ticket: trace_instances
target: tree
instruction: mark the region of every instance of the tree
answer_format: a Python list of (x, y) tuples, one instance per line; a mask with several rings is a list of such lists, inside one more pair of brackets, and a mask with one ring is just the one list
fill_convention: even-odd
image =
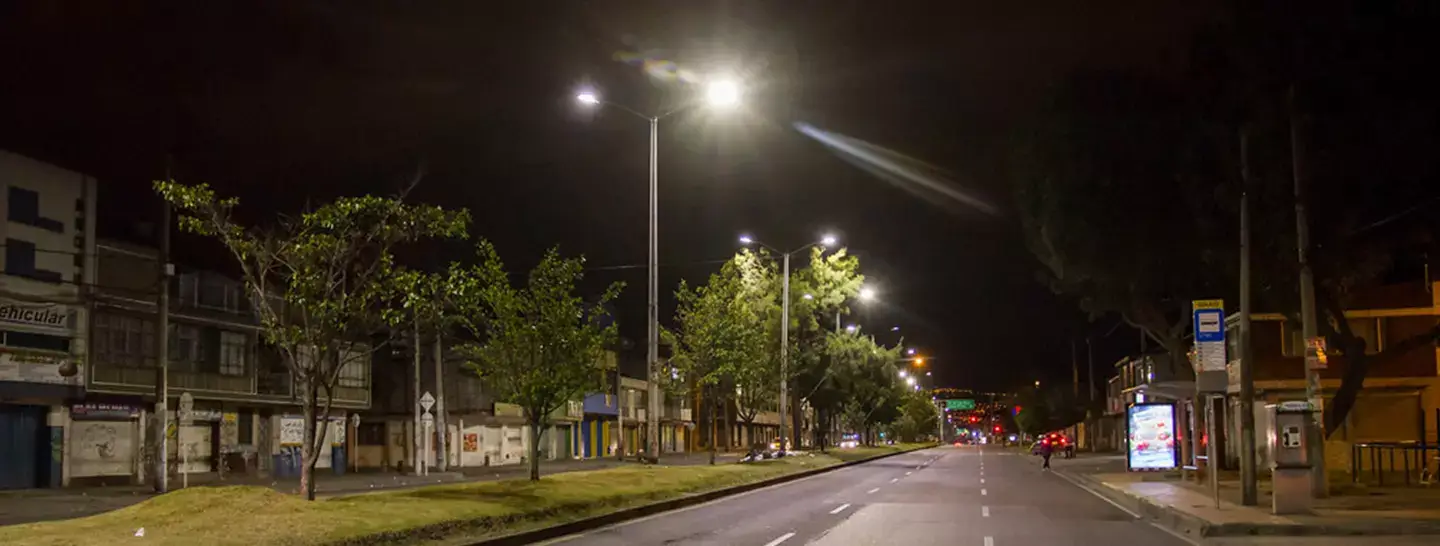
[(1175, 372), (1188, 371), (1185, 336), (1190, 322), (1191, 300), (1221, 297), (1230, 293), (1214, 272), (1228, 270), (1234, 241), (1227, 232), (1213, 232), (1202, 227), (1228, 224), (1202, 221), (1215, 215), (1214, 198), (1201, 193), (1199, 179), (1214, 183), (1215, 165), (1196, 159), (1196, 150), (1204, 145), (1203, 133), (1187, 114), (1186, 99), (1155, 79), (1129, 73), (1080, 73), (1061, 86), (1033, 122), (1015, 141), (1009, 169), (1014, 195), (1028, 247), (1045, 267), (1044, 279), (1055, 292), (1075, 297), (1093, 317), (1113, 312), (1165, 348)]
[(249, 229), (233, 221), (232, 212), (239, 203), (235, 198), (219, 199), (207, 185), (186, 186), (172, 181), (156, 181), (155, 190), (180, 212), (179, 228), (219, 240), (235, 258), (265, 341), (277, 351), (289, 370), (304, 416), (300, 488), (307, 499), (314, 499), (313, 471), (326, 435), (335, 388), (342, 371), (353, 366), (369, 367), (374, 353), (384, 348), (403, 317), (397, 303), (408, 297), (404, 283), (398, 282), (392, 251), (399, 245), (429, 238), (463, 236), (469, 219), (468, 212), (404, 203), (401, 197), (346, 197), (292, 219), (282, 219), (266, 229)]
[(513, 286), (494, 247), (485, 240), (476, 245), (480, 264), (473, 269), (468, 285), (460, 291), (459, 324), (480, 342), (461, 344), (456, 350), (466, 357), (469, 365), (501, 400), (520, 406), (530, 431), (529, 460), (531, 481), (539, 480), (539, 444), (554, 411), (598, 388), (606, 368), (605, 350), (615, 342), (617, 326), (604, 320), (606, 305), (617, 296), (624, 284), (613, 283), (595, 303), (587, 303), (575, 293), (575, 286), (583, 277), (583, 258), (564, 259), (552, 248), (530, 272), (524, 286)]
[[(814, 442), (823, 450), (830, 442), (828, 435), (832, 423), (841, 415), (846, 399), (834, 381), (835, 367), (829, 356), (829, 337), (835, 333), (832, 329), (835, 318), (850, 311), (847, 302), (857, 297), (865, 278), (859, 272), (859, 259), (842, 248), (828, 254), (816, 247), (811, 252), (809, 265), (792, 273), (791, 290), (791, 346), (789, 370), (793, 400), (792, 407), (799, 408), (801, 400), (808, 401), (817, 414)], [(778, 354), (779, 310), (774, 308), (770, 327), (771, 339), (776, 340), (772, 350)], [(793, 412), (793, 430), (800, 430), (800, 411)]]
[[(401, 270), (396, 273), (395, 285), (403, 288), (402, 305), (411, 328), (414, 385), (412, 389), (415, 407), (413, 409), (416, 421), (412, 438), (415, 451), (411, 454), (416, 473), (420, 467), (423, 428), (420, 423), (420, 409), (422, 336), (430, 336), (435, 366), (437, 390), (434, 411), (438, 443), (435, 449), (439, 456), (439, 470), (444, 471), (448, 463), (446, 442), (447, 431), (444, 386), (444, 362), (443, 345), (446, 332), (456, 324), (457, 315), (452, 312), (455, 304), (454, 296), (462, 293), (471, 281), (468, 271), (457, 264), (451, 264), (447, 271), (440, 273), (429, 273), (412, 270)], [(405, 332), (398, 332), (396, 336), (403, 336)]]
[(925, 436), (938, 433), (937, 427), (939, 423), (940, 415), (935, 402), (922, 392), (918, 391), (905, 392), (901, 398), (900, 417), (895, 423), (894, 430), (900, 441), (909, 442), (919, 441)]
[(900, 351), (898, 347), (887, 348), (876, 345), (871, 338), (857, 331), (830, 335), (827, 346), (832, 362), (836, 367), (833, 380), (845, 401), (839, 413), (852, 429), (862, 432), (866, 443), (871, 444), (874, 439), (872, 432), (877, 425), (892, 422), (900, 416), (899, 407), (906, 388), (899, 380), (894, 363), (900, 360)]
[[(680, 380), (703, 390), (705, 399), (722, 408), (731, 400), (736, 400), (738, 417), (745, 421), (753, 439), (753, 422), (758, 411), (774, 399), (774, 387), (778, 382), (777, 363), (767, 352), (765, 320), (769, 308), (774, 306), (773, 273), (766, 268), (764, 259), (748, 251), (742, 251), (722, 266), (719, 272), (712, 274), (705, 285), (692, 290), (683, 280), (677, 292), (679, 303), (676, 316), (677, 330), (664, 332), (667, 341), (674, 349), (673, 362)], [(712, 405), (710, 429), (714, 435), (716, 410)], [(713, 437), (710, 442), (712, 465), (716, 441)]]

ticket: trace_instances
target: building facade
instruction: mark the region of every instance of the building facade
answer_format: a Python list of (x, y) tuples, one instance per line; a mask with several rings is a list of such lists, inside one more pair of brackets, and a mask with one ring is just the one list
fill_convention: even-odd
[(6, 216), (0, 228), (5, 250), (0, 273), (0, 490), (62, 486), (67, 480), (70, 458), (65, 455), (73, 430), (69, 405), (84, 398), (84, 374), (88, 368), (86, 348), (88, 318), (83, 287), (93, 284), (96, 200), (96, 180), (85, 175), (8, 152), (0, 151), (0, 180), (6, 186), (0, 196)]
[[(298, 473), (303, 416), (289, 369), (277, 353), (263, 345), (249, 299), (240, 282), (212, 272), (179, 270), (170, 283), (167, 365), (169, 409), (166, 414), (167, 468), (171, 474), (266, 474), (284, 476)], [(97, 282), (89, 303), (91, 311), (90, 366), (85, 376), (86, 397), (72, 409), (77, 418), (69, 454), (74, 463), (70, 478), (81, 483), (137, 482), (149, 479), (154, 458), (151, 422), (159, 370), (158, 253), (152, 248), (105, 240), (97, 245)], [(333, 407), (317, 467), (339, 473), (345, 470), (348, 429), (346, 415), (369, 406), (371, 364), (364, 344), (359, 344), (347, 358), (334, 391)], [(190, 394), (194, 410), (181, 421), (176, 413), (179, 397)]]
[[(1440, 351), (1432, 342), (1402, 353), (1391, 353), (1373, 360), (1356, 401), (1343, 423), (1326, 440), (1327, 467), (1332, 471), (1350, 471), (1351, 444), (1371, 442), (1418, 442), (1423, 434), (1434, 439), (1436, 424), (1433, 417), (1440, 408)], [(1281, 400), (1305, 400), (1305, 342), (1300, 325), (1278, 313), (1255, 313), (1252, 318), (1253, 375), (1256, 395), (1257, 460), (1262, 467), (1270, 460), (1263, 433), (1270, 426), (1264, 406)], [(1350, 329), (1365, 341), (1365, 352), (1377, 356), (1397, 343), (1432, 329), (1440, 318), (1440, 284), (1426, 282), (1379, 287), (1357, 293), (1345, 314)], [(1226, 438), (1239, 438), (1239, 422), (1238, 315), (1232, 315), (1227, 322), (1230, 355), (1228, 395), (1226, 406)], [(1327, 367), (1320, 371), (1322, 398), (1327, 409), (1351, 360), (1332, 343), (1327, 351)], [(1220, 446), (1230, 466), (1238, 465), (1239, 440)]]

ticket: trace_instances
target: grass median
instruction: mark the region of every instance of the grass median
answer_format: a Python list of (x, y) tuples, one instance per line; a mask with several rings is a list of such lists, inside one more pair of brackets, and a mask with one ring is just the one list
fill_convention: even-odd
[[(129, 507), (94, 516), (69, 520), (0, 527), (0, 544), (51, 545), (106, 545), (142, 540), (146, 545), (195, 544), (280, 545), (404, 543), (441, 540), (459, 536), (474, 539), (527, 529), (549, 526), (649, 503), (922, 447), (918, 444), (842, 450), (755, 463), (706, 466), (628, 466), (602, 470), (556, 474), (534, 483), (524, 479), (444, 485), (330, 498), (310, 502), (261, 487), (198, 487), (165, 494)], [(145, 538), (134, 538), (141, 527)]]

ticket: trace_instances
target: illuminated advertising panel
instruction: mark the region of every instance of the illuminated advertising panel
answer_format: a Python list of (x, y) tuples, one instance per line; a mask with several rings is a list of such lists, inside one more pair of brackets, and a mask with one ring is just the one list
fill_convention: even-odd
[(1175, 413), (1173, 405), (1168, 403), (1131, 404), (1127, 410), (1127, 468), (1132, 471), (1167, 470), (1176, 468), (1178, 462), (1176, 447)]

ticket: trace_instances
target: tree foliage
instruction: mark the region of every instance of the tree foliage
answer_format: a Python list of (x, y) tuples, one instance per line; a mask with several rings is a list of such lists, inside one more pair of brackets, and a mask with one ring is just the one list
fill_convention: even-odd
[(293, 218), (284, 218), (265, 228), (247, 228), (233, 220), (233, 210), (240, 203), (234, 198), (219, 198), (207, 185), (185, 185), (170, 181), (156, 181), (153, 187), (180, 215), (177, 222), (182, 230), (216, 239), (228, 249), (236, 261), (265, 341), (279, 353), (290, 372), (295, 392), (304, 409), (305, 419), (302, 459), (301, 488), (307, 498), (314, 499), (313, 473), (325, 436), (335, 388), (341, 372), (349, 366), (369, 366), (373, 352), (381, 349), (404, 316), (399, 306), (411, 296), (396, 267), (392, 251), (399, 245), (429, 238), (464, 237), (469, 213), (403, 202), (400, 197), (346, 197)]
[(539, 480), (539, 444), (553, 412), (599, 388), (606, 365), (603, 353), (616, 339), (615, 325), (604, 323), (605, 305), (617, 296), (623, 285), (613, 283), (596, 301), (588, 303), (575, 293), (575, 286), (582, 278), (583, 258), (563, 258), (555, 249), (546, 253), (521, 286), (513, 285), (495, 248), (485, 240), (476, 245), (480, 264), (473, 269), (460, 291), (458, 321), (478, 342), (464, 344), (456, 348), (499, 399), (521, 407), (531, 433), (529, 460), (531, 480)]

